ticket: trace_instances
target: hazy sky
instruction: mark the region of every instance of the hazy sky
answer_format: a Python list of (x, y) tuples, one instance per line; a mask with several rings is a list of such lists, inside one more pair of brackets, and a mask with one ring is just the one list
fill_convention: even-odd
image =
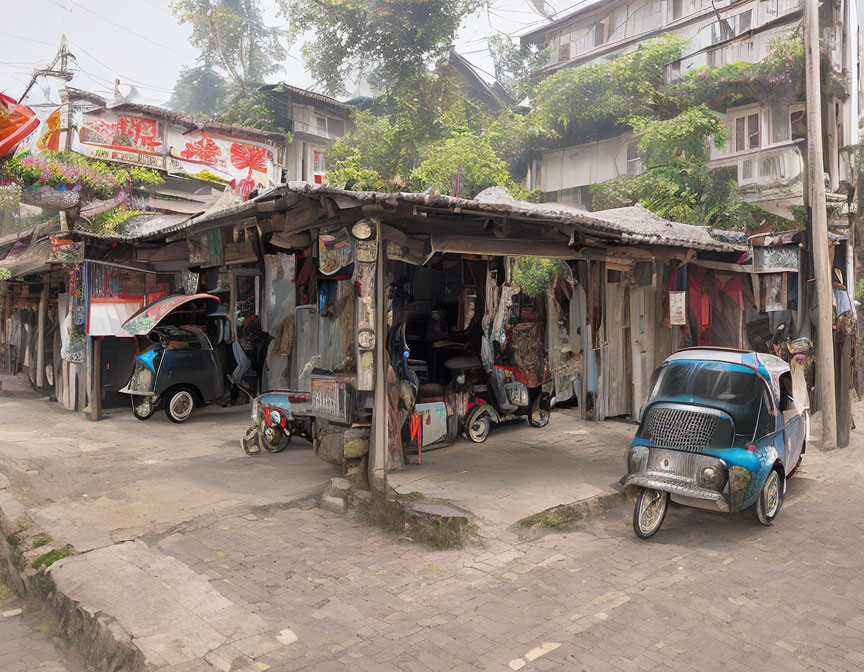
[[(115, 77), (137, 87), (144, 102), (160, 105), (166, 103), (181, 66), (194, 64), (198, 53), (188, 42), (189, 29), (178, 24), (170, 10), (169, 0), (0, 0), (4, 20), (0, 25), (0, 91), (16, 99), (22, 94), (34, 68), (46, 67), (55, 54), (62, 34), (66, 34), (78, 66), (72, 86), (103, 94), (111, 94)], [(532, 0), (493, 0), (490, 8), (468, 18), (457, 36), (457, 49), (479, 68), (491, 73), (493, 68), (484, 41), (498, 31), (516, 35), (539, 26), (545, 21), (534, 9)], [(305, 72), (299, 57), (299, 45), (294, 45), (280, 72), (269, 79), (311, 88), (313, 81)], [(564, 13), (599, 0), (547, 0), (547, 6)], [(276, 15), (275, 2), (264, 0), (271, 26), (285, 23)], [(41, 79), (27, 101), (41, 103), (46, 80)], [(60, 82), (50, 79), (50, 87), (56, 91)]]

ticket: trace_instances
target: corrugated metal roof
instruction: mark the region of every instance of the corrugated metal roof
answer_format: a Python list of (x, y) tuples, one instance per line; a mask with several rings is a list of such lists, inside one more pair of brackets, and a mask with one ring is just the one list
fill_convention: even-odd
[(749, 250), (744, 233), (721, 230), (669, 221), (658, 216), (641, 206), (635, 206), (590, 213), (564, 204), (552, 203), (541, 204), (515, 200), (504, 187), (495, 187), (482, 192), (474, 200), (433, 193), (394, 193), (344, 190), (336, 187), (299, 182), (291, 182), (267, 192), (254, 200), (232, 205), (216, 204), (201, 215), (152, 231), (140, 231), (126, 237), (130, 240), (152, 239), (220, 221), (235, 221), (256, 216), (259, 203), (290, 194), (338, 197), (340, 207), (346, 207), (350, 204), (385, 204), (394, 207), (401, 203), (452, 210), (454, 213), (504, 215), (512, 218), (571, 226), (580, 233), (601, 235), (629, 243), (723, 252), (743, 252)]

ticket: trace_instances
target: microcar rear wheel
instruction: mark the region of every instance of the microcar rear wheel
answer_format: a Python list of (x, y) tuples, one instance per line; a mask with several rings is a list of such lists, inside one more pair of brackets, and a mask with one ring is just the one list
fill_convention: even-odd
[(283, 451), (289, 444), (292, 438), (290, 433), (277, 426), (269, 427), (263, 417), (260, 421), (258, 429), (258, 438), (261, 446), (267, 453), (277, 453)]
[(131, 402), (133, 414), (136, 418), (143, 421), (149, 419), (154, 413), (156, 408), (149, 396), (131, 395)]
[(643, 539), (647, 539), (654, 535), (661, 527), (668, 509), (668, 492), (645, 488), (641, 490), (636, 500), (634, 510), (633, 525), (636, 535)]
[(779, 475), (776, 470), (772, 470), (767, 477), (755, 506), (754, 507), (754, 512), (757, 519), (762, 525), (768, 526), (772, 525), (782, 505), (783, 493), (783, 486)]
[(531, 426), (540, 428), (548, 425), (550, 418), (550, 410), (539, 396), (532, 403), (528, 418), (529, 423)]
[(482, 409), (471, 414), (466, 425), (466, 433), (469, 439), (475, 443), (483, 443), (487, 438), (491, 429), (491, 419), (488, 411)]
[(165, 410), (166, 414), (171, 421), (177, 423), (183, 423), (190, 417), (196, 405), (194, 392), (189, 387), (178, 387), (171, 391), (167, 396), (165, 403)]

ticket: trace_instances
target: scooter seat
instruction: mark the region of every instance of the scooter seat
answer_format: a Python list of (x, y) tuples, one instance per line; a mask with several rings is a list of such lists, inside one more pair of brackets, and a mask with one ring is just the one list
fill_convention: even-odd
[(459, 370), (463, 370), (481, 367), (482, 363), (481, 359), (475, 355), (462, 355), (460, 356), (452, 357), (445, 362), (445, 367), (452, 371)]

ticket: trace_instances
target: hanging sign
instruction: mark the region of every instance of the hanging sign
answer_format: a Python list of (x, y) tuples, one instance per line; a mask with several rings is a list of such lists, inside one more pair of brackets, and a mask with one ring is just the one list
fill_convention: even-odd
[(72, 150), (92, 158), (135, 164), (151, 168), (164, 168), (164, 151), (160, 124), (156, 119), (117, 113), (112, 110), (100, 110), (92, 112), (78, 112), (76, 119), (77, 132), (72, 136)]
[(686, 325), (686, 301), (687, 291), (670, 291), (670, 298), (669, 302), (670, 308), (670, 325), (675, 326), (682, 326)]
[(199, 274), (186, 269), (181, 272), (181, 284), (184, 294), (189, 295), (193, 295), (198, 293), (198, 289), (200, 282)]
[(348, 234), (344, 228), (332, 234), (319, 234), (319, 269), (323, 275), (333, 275), (343, 268), (353, 263), (353, 247), (351, 239)]
[(61, 236), (49, 235), (51, 246), (51, 251), (49, 259), (54, 262), (63, 263), (81, 263), (83, 260), (83, 242), (75, 241)]
[(214, 229), (196, 234), (190, 234), (187, 238), (187, 242), (189, 250), (189, 262), (191, 266), (209, 267), (222, 266), (224, 261), (221, 233), (220, 229)]

